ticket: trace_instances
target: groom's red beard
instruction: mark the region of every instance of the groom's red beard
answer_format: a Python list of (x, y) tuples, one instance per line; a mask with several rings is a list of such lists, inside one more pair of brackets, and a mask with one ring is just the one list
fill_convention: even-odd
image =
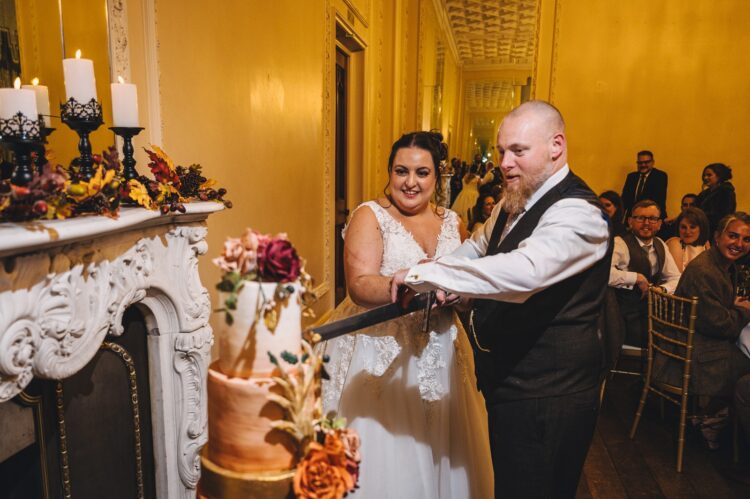
[(510, 186), (507, 188), (503, 198), (503, 210), (511, 214), (518, 213), (524, 209), (528, 200), (542, 185), (550, 175), (545, 171), (541, 171), (533, 175), (528, 175), (525, 177), (520, 177), (515, 186)]

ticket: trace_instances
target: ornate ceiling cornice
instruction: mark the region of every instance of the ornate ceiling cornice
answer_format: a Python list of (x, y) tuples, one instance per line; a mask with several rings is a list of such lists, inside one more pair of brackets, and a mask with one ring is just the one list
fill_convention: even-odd
[(434, 0), (442, 12), (438, 17), (445, 17), (450, 27), (450, 37), (455, 45), (459, 62), (465, 66), (476, 65), (488, 66), (503, 65), (521, 65), (532, 67), (536, 41), (538, 9), (538, 0)]

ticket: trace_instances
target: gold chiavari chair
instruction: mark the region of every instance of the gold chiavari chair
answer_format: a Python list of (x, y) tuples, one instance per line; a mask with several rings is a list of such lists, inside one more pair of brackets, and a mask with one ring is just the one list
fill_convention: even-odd
[[(652, 287), (648, 294), (648, 343), (646, 375), (642, 392), (630, 433), (630, 439), (634, 438), (648, 395), (652, 392), (664, 399), (680, 407), (677, 457), (677, 471), (682, 472), (686, 422), (688, 410), (689, 387), (693, 350), (693, 340), (697, 313), (698, 297), (684, 298), (672, 295)], [(654, 361), (659, 356), (663, 356), (666, 362), (678, 362), (682, 364), (682, 381), (680, 385), (674, 385), (654, 379)]]

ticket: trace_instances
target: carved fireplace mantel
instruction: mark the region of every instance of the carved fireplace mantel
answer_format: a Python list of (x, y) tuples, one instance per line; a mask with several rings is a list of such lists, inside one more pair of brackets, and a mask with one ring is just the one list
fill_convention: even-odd
[(187, 204), (187, 214), (165, 215), (138, 208), (124, 208), (118, 219), (91, 216), (62, 221), (37, 222), (26, 224), (0, 224), (0, 404), (22, 392), (34, 377), (59, 380), (71, 377), (90, 362), (108, 335), (122, 335), (122, 315), (129, 306), (137, 305), (146, 319), (157, 497), (166, 498), (194, 497), (200, 473), (199, 451), (206, 441), (206, 374), (213, 338), (209, 324), (210, 304), (208, 293), (201, 284), (198, 272), (198, 257), (207, 251), (205, 218), (224, 207), (220, 203), (206, 202)]

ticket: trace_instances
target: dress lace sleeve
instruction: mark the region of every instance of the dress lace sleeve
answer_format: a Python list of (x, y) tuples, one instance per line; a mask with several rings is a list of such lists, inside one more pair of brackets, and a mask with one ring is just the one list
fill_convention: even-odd
[(384, 209), (379, 205), (377, 201), (371, 200), (362, 203), (355, 208), (352, 212), (345, 226), (342, 230), (342, 239), (345, 239), (348, 228), (355, 213), (363, 207), (366, 206), (373, 212), (376, 217), (378, 224), (382, 231), (384, 226), (387, 222), (388, 216)]

